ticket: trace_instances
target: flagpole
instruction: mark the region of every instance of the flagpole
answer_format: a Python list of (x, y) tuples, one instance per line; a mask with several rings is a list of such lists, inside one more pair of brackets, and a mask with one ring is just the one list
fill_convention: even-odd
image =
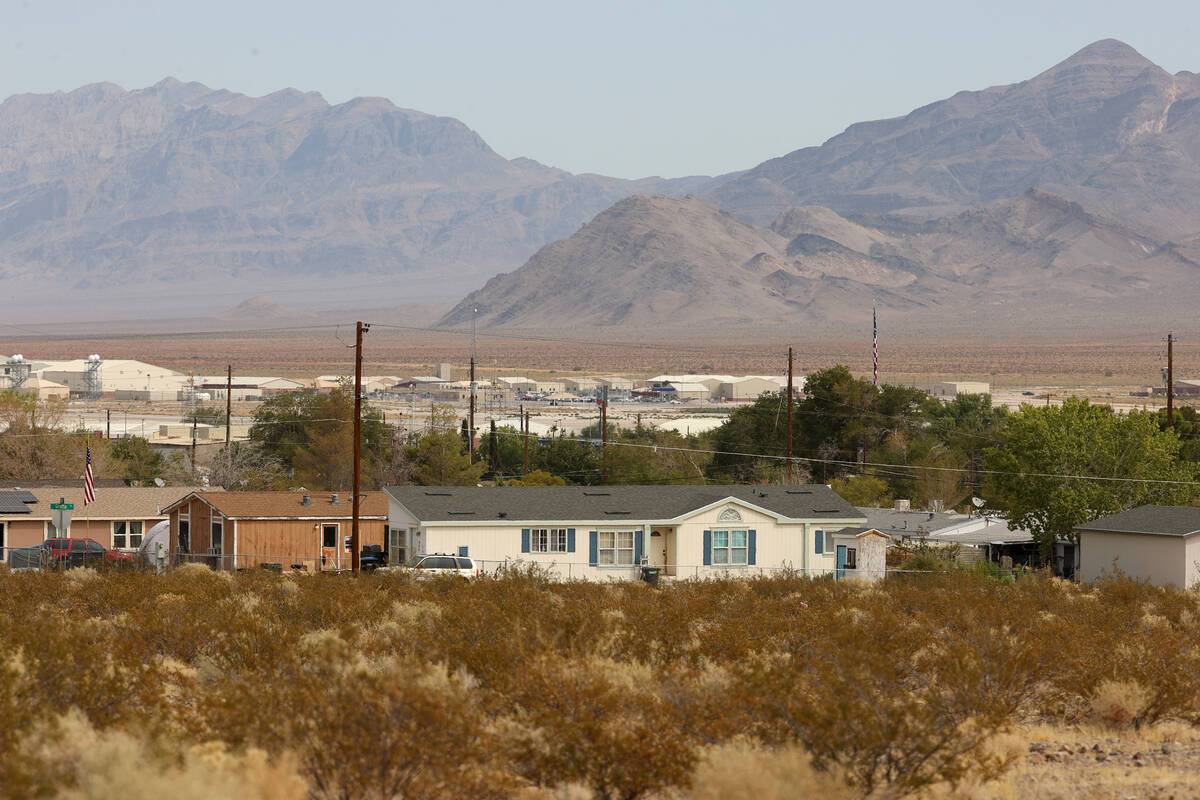
[(878, 386), (878, 336), (877, 313), (876, 303), (873, 299), (873, 386)]

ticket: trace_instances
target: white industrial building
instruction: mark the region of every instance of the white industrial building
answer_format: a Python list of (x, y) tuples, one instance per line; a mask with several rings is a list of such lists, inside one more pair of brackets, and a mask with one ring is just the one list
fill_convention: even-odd
[(36, 390), (39, 396), (59, 396), (64, 388), (73, 396), (107, 397), (121, 399), (158, 399), (175, 401), (185, 386), (187, 380), (183, 373), (132, 359), (103, 360), (97, 353), (84, 359), (66, 360), (30, 360), (19, 354), (5, 360), (0, 378), (0, 389)]
[(990, 394), (990, 386), (989, 382), (967, 381), (945, 381), (932, 384), (926, 391), (930, 395), (935, 397), (952, 398), (961, 395), (968, 395), (973, 394), (977, 395)]
[[(303, 382), (287, 378), (254, 376), (233, 376), (229, 393), (234, 401), (251, 401), (260, 400), (283, 392), (300, 391), (308, 388)], [(226, 400), (228, 376), (207, 376), (198, 379), (196, 388), (201, 392), (208, 394), (215, 400)]]
[[(766, 393), (777, 393), (786, 387), (786, 378), (771, 376), (737, 376), (718, 374), (692, 374), (658, 375), (646, 380), (646, 387), (653, 391), (676, 391), (678, 399), (683, 399), (679, 387), (685, 385), (689, 387), (686, 391), (691, 396), (695, 385), (702, 385), (707, 391), (707, 395), (704, 399), (739, 402), (752, 401)], [(793, 380), (794, 391), (800, 391), (804, 384), (803, 378), (797, 378)]]

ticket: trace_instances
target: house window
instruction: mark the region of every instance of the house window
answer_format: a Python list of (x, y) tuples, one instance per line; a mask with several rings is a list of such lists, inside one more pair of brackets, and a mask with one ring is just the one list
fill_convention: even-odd
[(322, 547), (329, 549), (336, 548), (338, 545), (337, 541), (338, 525), (324, 525), (322, 528)]
[(597, 553), (599, 565), (634, 565), (634, 531), (598, 531), (598, 548)]
[(136, 549), (140, 547), (142, 541), (143, 527), (143, 521), (115, 521), (113, 525), (112, 545), (114, 549)]
[(568, 529), (530, 529), (530, 552), (547, 553), (568, 553)]
[(184, 553), (190, 552), (190, 520), (181, 518), (178, 523), (178, 546), (179, 552)]
[(856, 548), (847, 548), (845, 564), (845, 568), (852, 570), (857, 569), (857, 552)]
[(210, 552), (221, 552), (223, 549), (223, 522), (219, 521), (212, 521), (211, 527)]
[(823, 530), (819, 529), (814, 531), (815, 547), (815, 554), (822, 554), (825, 552), (824, 545), (824, 537)]
[(388, 554), (389, 562), (393, 564), (404, 564), (407, 560), (407, 548), (406, 544), (407, 534), (407, 528), (389, 528), (389, 543)]
[(712, 530), (712, 564), (717, 565), (746, 565), (748, 561), (748, 531), (744, 529), (735, 529), (721, 530)]

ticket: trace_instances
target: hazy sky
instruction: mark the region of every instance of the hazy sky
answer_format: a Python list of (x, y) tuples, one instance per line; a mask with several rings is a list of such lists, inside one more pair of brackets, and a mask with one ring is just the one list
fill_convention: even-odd
[(169, 75), (257, 96), (288, 86), (320, 92), (333, 103), (359, 95), (385, 96), (398, 105), (462, 119), (505, 157), (527, 156), (568, 170), (621, 176), (715, 174), (745, 168), (803, 146), (818, 144), (855, 121), (898, 115), (961, 90), (1013, 82), (1030, 77), (1098, 38), (1120, 38), (1169, 71), (1200, 70), (1200, 3), (1090, 0), (886, 2), (743, 0), (736, 2), (517, 0), (485, 2), (370, 0), (207, 0), (203, 2), (0, 0), (0, 95), (70, 89), (103, 80), (138, 89)]

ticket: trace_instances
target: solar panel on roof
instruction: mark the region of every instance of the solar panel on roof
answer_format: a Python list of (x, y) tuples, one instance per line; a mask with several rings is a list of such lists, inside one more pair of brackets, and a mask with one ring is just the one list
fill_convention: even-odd
[(26, 514), (30, 513), (30, 508), (26, 503), (35, 502), (36, 498), (29, 500), (25, 500), (19, 492), (0, 492), (0, 514)]

